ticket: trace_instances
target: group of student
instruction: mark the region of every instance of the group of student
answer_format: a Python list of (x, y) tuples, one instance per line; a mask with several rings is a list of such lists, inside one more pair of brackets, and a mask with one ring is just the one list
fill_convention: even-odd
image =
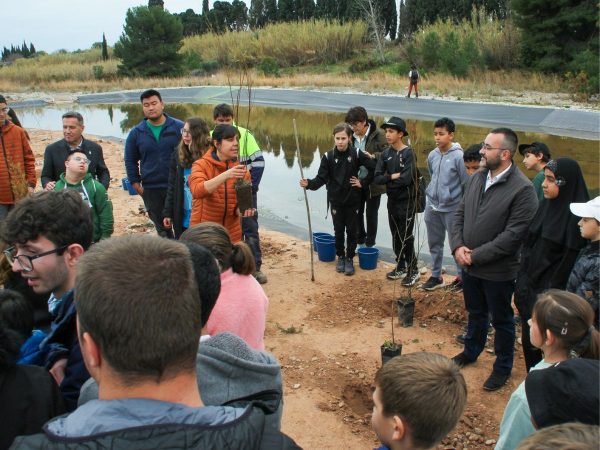
[[(106, 448), (298, 448), (281, 430), (282, 394), (281, 368), (274, 357), (263, 349), (268, 300), (257, 280), (257, 252), (243, 241), (244, 219), (256, 218), (256, 194), (265, 160), (239, 152), (253, 139), (246, 129), (219, 123), (211, 133), (205, 121), (194, 117), (179, 124), (164, 114), (159, 92), (150, 90), (140, 96), (146, 118), (128, 136), (125, 156), (128, 178), (143, 200), (159, 235), (109, 238), (90, 212), (91, 189), (84, 180), (97, 178), (96, 193), (103, 184), (90, 168), (92, 157), (80, 132), (77, 147), (65, 149), (64, 174), (41, 180), (47, 191), (29, 195), (13, 205), (0, 225), (0, 238), (5, 243), (3, 287), (20, 286), (21, 293), (4, 290), (0, 295), (0, 410), (5, 420), (0, 448), (8, 448), (16, 436), (41, 433), (16, 439), (12, 448)], [(445, 286), (440, 274), (445, 234), (449, 232), (459, 274), (451, 286), (457, 291), (465, 281), (465, 304), (469, 317), (464, 351), (452, 359), (424, 352), (395, 357), (378, 371), (374, 382), (372, 426), (385, 449), (426, 449), (434, 447), (455, 427), (466, 405), (467, 388), (459, 368), (475, 362), (485, 343), (489, 314), (499, 337), (514, 346), (507, 321), (514, 323), (512, 308), (490, 294), (490, 285), (511, 296), (514, 282), (487, 278), (486, 257), (494, 253), (512, 269), (517, 262), (515, 302), (522, 318), (524, 349), (529, 376), (510, 398), (500, 430), (498, 449), (522, 448), (535, 429), (573, 422), (597, 425), (591, 429), (566, 424), (565, 434), (598, 440), (598, 293), (600, 225), (600, 198), (590, 201), (579, 165), (570, 158), (550, 159), (549, 149), (539, 142), (518, 147), (532, 170), (544, 171), (540, 207), (532, 184), (515, 168), (516, 135), (507, 129), (493, 129), (484, 142), (464, 151), (454, 142), (455, 124), (446, 117), (434, 123), (435, 148), (427, 158), (431, 181), (425, 190), (403, 119), (392, 116), (378, 128), (361, 107), (353, 107), (333, 131), (335, 147), (323, 156), (316, 178), (299, 180), (302, 187), (315, 190), (326, 184), (335, 232), (338, 272), (353, 276), (356, 245), (375, 246), (378, 208), (383, 191), (387, 193), (387, 209), (397, 266), (386, 277), (410, 288), (419, 278), (413, 233), (416, 212), (424, 211), (433, 261), (432, 276), (421, 286), (429, 291)], [(505, 223), (482, 226), (480, 206), (486, 193), (507, 188), (510, 175), (526, 200), (496, 213), (510, 215)], [(497, 341), (495, 369), (483, 388), (497, 390), (509, 377), (513, 359)], [(499, 235), (509, 250), (519, 241), (520, 260), (507, 250), (490, 247), (485, 253), (471, 242), (477, 233)], [(247, 178), (255, 188), (252, 209), (238, 211), (234, 181)], [(35, 320), (36, 295), (48, 299), (41, 304), (52, 323)], [(64, 120), (83, 126), (76, 116), (63, 118), (64, 142), (74, 141)], [(215, 107), (216, 118), (234, 119), (230, 106)], [(482, 306), (472, 302), (475, 282), (481, 287)], [(165, 238), (172, 229), (177, 240)]]

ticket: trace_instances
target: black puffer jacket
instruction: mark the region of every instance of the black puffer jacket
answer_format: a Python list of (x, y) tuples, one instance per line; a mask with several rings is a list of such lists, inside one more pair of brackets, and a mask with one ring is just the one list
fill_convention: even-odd
[(14, 438), (21, 435), (28, 435), (40, 432), (44, 423), (65, 411), (62, 398), (54, 379), (42, 367), (16, 365), (21, 339), (17, 333), (7, 329), (5, 325), (0, 320), (0, 450), (8, 449)]
[(327, 195), (328, 201), (331, 205), (340, 206), (351, 206), (360, 204), (361, 194), (361, 188), (353, 187), (350, 183), (350, 177), (358, 177), (358, 170), (360, 166), (365, 166), (368, 170), (372, 170), (374, 166), (374, 162), (364, 151), (359, 151), (350, 145), (346, 151), (340, 151), (335, 148), (331, 151), (327, 152), (322, 158), (318, 173), (315, 178), (308, 180), (308, 184), (307, 188), (311, 190), (316, 190), (325, 184), (327, 185)]
[(599, 326), (600, 280), (600, 241), (596, 241), (590, 243), (583, 249), (574, 265), (568, 280), (566, 290), (575, 293), (588, 301), (595, 311), (595, 326), (597, 330)]

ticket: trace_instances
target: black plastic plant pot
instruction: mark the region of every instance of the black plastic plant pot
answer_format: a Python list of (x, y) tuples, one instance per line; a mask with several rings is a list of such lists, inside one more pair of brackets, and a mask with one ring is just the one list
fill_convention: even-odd
[(391, 348), (387, 346), (383, 345), (380, 347), (381, 351), (381, 353), (382, 365), (389, 361), (391, 359), (397, 356), (401, 355), (402, 348), (402, 344), (396, 344)]
[(401, 327), (411, 327), (413, 324), (414, 311), (415, 307), (415, 303), (414, 299), (410, 298), (401, 298), (396, 301), (398, 312), (398, 317)]
[(241, 214), (242, 214), (248, 209), (253, 208), (252, 189), (252, 185), (248, 182), (244, 180), (236, 183), (235, 188), (238, 206)]

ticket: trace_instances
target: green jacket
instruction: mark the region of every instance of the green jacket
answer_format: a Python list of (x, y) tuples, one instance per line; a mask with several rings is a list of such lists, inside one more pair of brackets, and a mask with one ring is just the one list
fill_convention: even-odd
[(54, 190), (69, 189), (77, 190), (81, 195), (83, 200), (90, 206), (92, 214), (94, 232), (93, 235), (93, 242), (97, 242), (102, 239), (107, 239), (112, 235), (114, 221), (112, 204), (103, 185), (92, 177), (91, 173), (87, 173), (84, 179), (76, 184), (67, 183), (65, 177), (65, 173), (61, 173), (59, 181), (56, 182)]

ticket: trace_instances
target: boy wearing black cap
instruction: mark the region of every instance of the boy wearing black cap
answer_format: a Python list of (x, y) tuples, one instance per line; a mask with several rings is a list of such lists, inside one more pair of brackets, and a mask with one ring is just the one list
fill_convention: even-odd
[(406, 273), (401, 285), (406, 287), (413, 286), (419, 280), (419, 272), (417, 266), (417, 259), (415, 254), (413, 229), (417, 206), (417, 171), (414, 153), (412, 149), (403, 143), (402, 139), (408, 135), (405, 122), (400, 117), (392, 117), (380, 126), (385, 130), (386, 138), (389, 145), (382, 153), (377, 163), (374, 180), (376, 184), (386, 185), (388, 200), (388, 218), (393, 241), (393, 249), (397, 260), (396, 268), (387, 274), (388, 279), (396, 280)]
[(538, 171), (537, 175), (532, 180), (538, 200), (540, 201), (544, 198), (543, 194), (542, 183), (544, 180), (544, 169), (547, 163), (550, 161), (551, 157), (549, 149), (544, 143), (538, 142), (534, 142), (530, 144), (522, 144), (518, 146), (519, 153), (524, 156), (523, 163), (527, 170)]

